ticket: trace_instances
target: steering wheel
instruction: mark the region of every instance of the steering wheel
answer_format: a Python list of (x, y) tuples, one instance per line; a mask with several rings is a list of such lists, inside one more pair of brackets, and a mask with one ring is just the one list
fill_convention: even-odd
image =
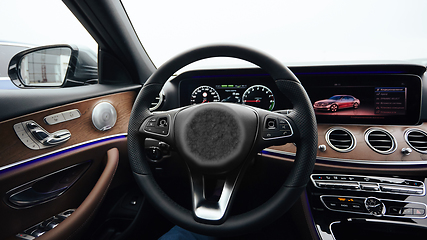
[[(221, 236), (238, 235), (265, 226), (284, 214), (300, 196), (307, 184), (315, 162), (317, 150), (317, 127), (314, 113), (308, 96), (300, 82), (290, 70), (272, 58), (254, 50), (238, 46), (222, 45), (213, 45), (190, 50), (170, 60), (160, 67), (146, 82), (136, 98), (130, 117), (127, 138), (130, 164), (137, 183), (147, 198), (163, 215), (176, 224), (191, 231), (206, 235)], [(231, 103), (205, 103), (152, 114), (149, 110), (151, 100), (157, 96), (170, 76), (183, 67), (193, 62), (212, 57), (231, 57), (245, 60), (259, 66), (271, 75), (279, 89), (294, 104), (290, 114), (284, 115), (253, 107)], [(245, 213), (232, 216), (228, 214), (234, 194), (250, 161), (260, 150), (273, 145), (282, 145), (290, 142), (296, 143), (297, 149), (295, 160), (289, 175), (279, 190), (265, 203)], [(144, 147), (144, 138), (151, 138), (165, 142), (178, 152), (188, 166), (191, 180), (192, 195), (192, 210), (187, 209), (179, 205), (166, 195), (155, 181), (149, 166)], [(224, 179), (224, 185), (218, 201), (206, 198), (204, 180), (206, 176)]]

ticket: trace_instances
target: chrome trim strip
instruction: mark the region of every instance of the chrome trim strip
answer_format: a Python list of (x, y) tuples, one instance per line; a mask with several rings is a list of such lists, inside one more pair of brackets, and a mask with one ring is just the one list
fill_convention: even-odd
[(1, 171), (20, 165), (37, 159), (51, 155), (57, 153), (74, 148), (90, 143), (117, 137), (122, 136), (127, 136), (127, 133), (123, 133), (119, 134), (116, 134), (100, 138), (94, 139), (84, 142), (70, 146), (63, 148), (44, 154), (31, 158), (17, 162), (4, 166), (0, 167), (0, 171)]
[(411, 226), (421, 228), (427, 228), (424, 226), (420, 225), (416, 223), (404, 222), (388, 220), (378, 219), (372, 219), (368, 218), (363, 220), (370, 222), (374, 222), (385, 223), (390, 224), (403, 225)]
[[(321, 161), (336, 162), (350, 164), (372, 165), (396, 165), (400, 166), (405, 165), (427, 165), (427, 161), (376, 161), (364, 160), (342, 159), (331, 158), (325, 157), (321, 157), (317, 156), (316, 159), (317, 161)], [(270, 155), (281, 155), (281, 157), (295, 158), (296, 154), (294, 153), (277, 150), (273, 149), (269, 149), (267, 148), (262, 151), (263, 154)]]
[(412, 132), (418, 132), (424, 135), (425, 136), (427, 136), (427, 133), (424, 131), (420, 129), (412, 128), (408, 128), (410, 129), (406, 129), (404, 133), (404, 138), (406, 142), (411, 148), (420, 153), (425, 154), (427, 153), (427, 151), (423, 151), (416, 148), (410, 143), (408, 139), (408, 135)]
[(332, 236), (333, 240), (337, 240), (336, 239), (334, 235), (332, 229), (332, 225), (334, 224), (338, 224), (342, 222), (340, 221), (334, 221), (336, 222), (332, 222), (329, 226), (329, 229)]
[(224, 215), (228, 208), (231, 198), (231, 197), (235, 190), (237, 183), (242, 171), (242, 167), (241, 169), (234, 170), (229, 173), (225, 180), (219, 200), (216, 202), (206, 200), (205, 189), (204, 176), (200, 174), (196, 173), (190, 171), (191, 185), (193, 196), (193, 211), (196, 216), (201, 219), (211, 221), (217, 221), (222, 219)]
[[(334, 150), (338, 152), (341, 152), (346, 153), (351, 151), (356, 147), (357, 143), (356, 139), (352, 133), (348, 130), (344, 128), (340, 127), (332, 127), (326, 132), (325, 137), (326, 140), (328, 145)], [(331, 133), (336, 130), (340, 130), (345, 132), (349, 134), (350, 137), (352, 142), (349, 148), (343, 149), (338, 148), (331, 143), (329, 138)]]
[[(379, 193), (392, 194), (396, 194), (408, 196), (425, 196), (426, 192), (425, 185), (423, 182), (417, 180), (409, 179), (398, 178), (384, 177), (373, 176), (359, 175), (335, 174), (330, 174), (324, 173), (326, 174), (311, 174), (310, 177), (312, 183), (316, 188), (326, 190), (338, 190), (347, 191), (368, 192)], [(395, 184), (391, 183), (383, 182), (375, 183), (377, 182), (368, 182), (352, 181), (346, 180), (348, 181), (338, 179), (328, 180), (316, 180), (312, 177), (321, 175), (328, 175), (340, 177), (360, 177), (381, 180), (379, 181), (384, 181), (395, 182)], [(359, 189), (353, 189), (323, 188), (316, 185), (316, 181), (328, 182), (341, 184), (348, 183), (356, 183), (359, 185)], [(418, 190), (422, 190), (422, 194), (416, 194), (393, 192), (387, 192), (381, 190), (381, 186), (387, 186), (392, 188), (401, 186), (402, 188)], [(360, 184), (368, 184), (377, 185), (379, 189), (378, 191), (369, 190), (365, 190), (361, 188)], [(406, 180), (420, 183), (420, 187), (402, 185), (398, 185), (399, 182), (405, 182)]]

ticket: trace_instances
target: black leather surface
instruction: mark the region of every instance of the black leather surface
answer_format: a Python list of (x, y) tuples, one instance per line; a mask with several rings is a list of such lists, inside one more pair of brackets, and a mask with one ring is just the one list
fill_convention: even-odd
[(269, 73), (274, 80), (285, 79), (300, 82), (289, 69), (274, 59), (266, 55), (255, 50), (239, 46), (225, 45), (215, 45), (213, 46), (206, 46), (190, 50), (177, 56), (163, 64), (150, 78), (146, 83), (156, 83), (163, 84), (170, 76), (183, 67), (193, 62), (203, 59), (214, 57), (232, 57), (242, 59), (259, 66)]
[(151, 173), (144, 150), (144, 141), (139, 133), (139, 129), (144, 120), (152, 114), (149, 110), (151, 100), (158, 96), (163, 84), (146, 84), (142, 89), (138, 95), (134, 103), (130, 117), (128, 128), (128, 152), (130, 164), (133, 172), (140, 174), (151, 174)]
[[(313, 170), (317, 153), (317, 143), (318, 139), (317, 132), (317, 124), (313, 108), (311, 107), (310, 100), (302, 85), (293, 81), (283, 80), (277, 80), (276, 83), (283, 94), (290, 99), (294, 107), (292, 113), (288, 117), (292, 119), (299, 131), (299, 141), (296, 143), (297, 145), (296, 159), (290, 174), (284, 186), (289, 186), (296, 187), (308, 182), (310, 174)], [(308, 107), (306, 103), (310, 104)]]

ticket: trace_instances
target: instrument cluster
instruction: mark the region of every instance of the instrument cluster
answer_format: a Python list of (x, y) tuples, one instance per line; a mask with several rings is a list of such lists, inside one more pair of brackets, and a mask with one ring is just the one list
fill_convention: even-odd
[(249, 86), (245, 84), (241, 84), (237, 85), (233, 84), (224, 84), (220, 85), (213, 85), (215, 86), (204, 85), (197, 87), (192, 91), (190, 98), (190, 104), (198, 104), (210, 102), (229, 102), (243, 104), (268, 110), (272, 111), (275, 106), (275, 97), (273, 93), (267, 86), (261, 85), (255, 85)]

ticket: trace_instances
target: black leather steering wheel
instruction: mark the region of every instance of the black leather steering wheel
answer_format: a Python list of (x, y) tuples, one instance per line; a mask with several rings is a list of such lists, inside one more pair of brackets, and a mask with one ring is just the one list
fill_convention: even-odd
[[(137, 97), (132, 110), (128, 130), (128, 142), (129, 158), (135, 179), (146, 196), (157, 209), (172, 222), (191, 231), (207, 235), (238, 235), (261, 227), (273, 221), (285, 213), (299, 197), (308, 182), (315, 163), (317, 148), (317, 127), (314, 113), (308, 96), (299, 81), (289, 69), (270, 57), (256, 51), (239, 46), (215, 45), (198, 48), (184, 53), (163, 64), (146, 82)], [(158, 95), (164, 84), (176, 71), (193, 62), (212, 57), (231, 57), (245, 60), (259, 66), (271, 75), (280, 90), (294, 105), (290, 114), (284, 115), (257, 108), (231, 103), (206, 103), (152, 114), (149, 110), (151, 100)], [(263, 149), (270, 146), (284, 144), (289, 142), (296, 142), (297, 150), (295, 160), (289, 175), (277, 193), (261, 206), (240, 215), (228, 216), (232, 199), (248, 163)], [(169, 198), (156, 183), (150, 170), (144, 148), (144, 138), (153, 138), (167, 143), (177, 150), (188, 166), (192, 185), (193, 207), (190, 211), (182, 207)], [(213, 201), (204, 197), (204, 176), (223, 178), (225, 183), (218, 201)]]

